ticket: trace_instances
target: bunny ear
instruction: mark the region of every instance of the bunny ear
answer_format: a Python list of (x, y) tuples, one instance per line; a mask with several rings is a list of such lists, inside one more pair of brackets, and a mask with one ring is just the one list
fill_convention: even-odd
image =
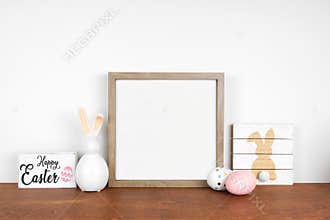
[(255, 132), (251, 134), (248, 138), (249, 139), (261, 139), (261, 136), (259, 132)]
[(93, 133), (96, 137), (100, 131), (103, 124), (103, 122), (104, 118), (102, 114), (98, 114), (94, 123), (93, 129)]
[(268, 139), (274, 139), (275, 133), (274, 135), (274, 131), (271, 127), (267, 132), (265, 138)]
[(253, 133), (249, 136), (247, 141), (249, 142), (253, 142), (259, 147), (263, 146), (262, 145), (262, 141), (261, 136), (259, 132), (255, 132)]
[(87, 135), (88, 135), (90, 131), (89, 127), (88, 122), (86, 111), (82, 106), (79, 110), (80, 120), (82, 125), (83, 131), (84, 134)]
[(274, 131), (272, 128), (268, 130), (265, 137), (265, 147), (267, 148), (271, 148), (271, 147), (273, 143), (275, 134), (274, 135)]

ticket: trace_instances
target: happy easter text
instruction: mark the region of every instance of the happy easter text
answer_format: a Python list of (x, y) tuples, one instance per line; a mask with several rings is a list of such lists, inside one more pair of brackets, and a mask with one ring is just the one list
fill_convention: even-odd
[[(59, 161), (55, 160), (48, 160), (45, 155), (38, 155), (36, 159), (37, 159), (37, 162), (36, 167), (43, 167), (44, 169), (43, 173), (37, 174), (31, 174), (31, 172), (34, 168), (34, 164), (30, 163), (26, 164), (21, 164), (20, 166), (20, 170), (24, 172), (21, 176), (21, 182), (25, 185), (29, 185), (35, 183), (41, 184), (46, 183), (56, 183), (58, 182), (60, 177), (54, 171), (55, 171), (61, 168), (59, 164)], [(52, 174), (51, 171), (53, 171), (54, 172)]]

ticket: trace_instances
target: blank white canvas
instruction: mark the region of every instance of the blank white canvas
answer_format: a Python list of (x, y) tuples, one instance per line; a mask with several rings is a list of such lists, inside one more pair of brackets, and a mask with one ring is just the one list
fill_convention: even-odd
[(216, 80), (116, 80), (116, 180), (204, 180), (210, 170), (216, 166)]

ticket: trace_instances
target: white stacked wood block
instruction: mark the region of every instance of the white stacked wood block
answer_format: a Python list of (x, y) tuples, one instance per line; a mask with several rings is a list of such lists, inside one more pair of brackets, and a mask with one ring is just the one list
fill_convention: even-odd
[(274, 139), (293, 139), (293, 126), (290, 124), (234, 124), (233, 127), (233, 136), (234, 138), (247, 139), (254, 132), (259, 132), (262, 137), (265, 137), (267, 132), (270, 128), (273, 129), (274, 133)]
[(279, 184), (286, 185), (293, 185), (293, 126), (289, 124), (234, 124), (233, 129), (233, 170), (251, 170), (255, 175), (257, 179), (257, 184), (262, 185), (275, 185)]
[[(293, 169), (293, 155), (277, 155), (257, 154), (234, 154), (233, 157), (233, 169), (275, 169), (287, 169)], [(255, 163), (256, 160), (259, 160), (259, 163)], [(269, 164), (268, 162), (269, 160), (273, 161)]]
[[(272, 147), (272, 154), (279, 155), (277, 154), (292, 155), (293, 153), (293, 140), (285, 139), (274, 139), (273, 142), (271, 149)], [(255, 154), (257, 149), (257, 145), (253, 142), (249, 142), (245, 139), (233, 139), (233, 147), (234, 145), (233, 152), (235, 154)]]
[(75, 169), (77, 161), (77, 154), (74, 152), (63, 152), (61, 153), (42, 153), (20, 154), (18, 157), (18, 165), (19, 173), (18, 184), (18, 188), (76, 188), (75, 177)]

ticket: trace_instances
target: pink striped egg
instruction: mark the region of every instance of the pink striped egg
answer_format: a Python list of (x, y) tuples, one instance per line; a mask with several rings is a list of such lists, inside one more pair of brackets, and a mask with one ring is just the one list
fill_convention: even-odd
[(255, 189), (256, 185), (256, 178), (251, 171), (243, 170), (239, 171), (235, 171), (230, 174), (227, 178), (225, 184), (226, 189), (231, 193), (235, 195), (245, 195), (250, 193)]

